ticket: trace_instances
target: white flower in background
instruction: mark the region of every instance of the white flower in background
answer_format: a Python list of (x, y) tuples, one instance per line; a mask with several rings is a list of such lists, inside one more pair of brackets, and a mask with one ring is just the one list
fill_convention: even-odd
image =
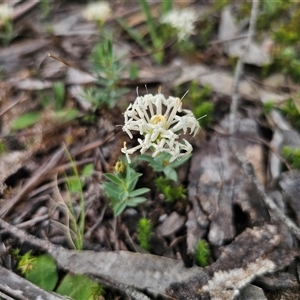
[(9, 4), (3, 3), (5, 4), (0, 4), (0, 21), (3, 20), (5, 21), (9, 19), (12, 12), (12, 8), (9, 6), (7, 5)]
[(192, 152), (192, 146), (187, 140), (183, 139), (183, 143), (178, 140), (182, 132), (185, 134), (189, 128), (191, 134), (196, 135), (200, 129), (199, 123), (193, 114), (190, 110), (182, 109), (182, 104), (181, 99), (173, 97), (166, 98), (159, 93), (155, 95), (148, 94), (142, 97), (137, 97), (134, 103), (129, 105), (124, 114), (125, 122), (123, 129), (132, 140), (133, 136), (131, 131), (138, 131), (142, 137), (137, 139), (139, 145), (128, 150), (124, 141), (124, 146), (121, 150), (126, 156), (129, 163), (131, 162), (129, 155), (138, 150), (143, 154), (149, 149), (153, 150), (152, 157), (155, 157), (164, 151), (171, 155), (170, 162), (188, 155)]
[(194, 34), (195, 27), (195, 23), (198, 19), (195, 10), (194, 10), (190, 8), (186, 8), (181, 10), (175, 9), (172, 10), (162, 17), (160, 21), (162, 23), (169, 24), (169, 25), (177, 30), (178, 39), (183, 40), (190, 36), (190, 35)]
[(111, 13), (111, 9), (109, 4), (108, 2), (100, 1), (101, 2), (97, 2), (89, 3), (86, 7), (82, 13), (83, 17), (91, 21), (98, 21), (102, 23), (104, 23), (109, 17)]

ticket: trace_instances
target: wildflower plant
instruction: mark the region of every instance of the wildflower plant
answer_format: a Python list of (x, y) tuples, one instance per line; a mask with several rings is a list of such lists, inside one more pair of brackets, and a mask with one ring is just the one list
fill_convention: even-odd
[(192, 145), (185, 139), (179, 140), (181, 133), (186, 134), (190, 129), (190, 134), (196, 135), (200, 129), (200, 125), (191, 111), (186, 109), (182, 109), (182, 99), (170, 96), (167, 100), (161, 93), (155, 95), (147, 94), (144, 96), (138, 96), (133, 104), (130, 104), (124, 114), (125, 122), (123, 129), (132, 140), (133, 136), (132, 132), (138, 132), (141, 137), (136, 140), (140, 144), (128, 150), (127, 146), (125, 141), (124, 146), (121, 150), (126, 156), (129, 163), (131, 162), (130, 155), (139, 150), (142, 155), (147, 151), (151, 149), (153, 158), (165, 153), (169, 154), (169, 163), (179, 160), (188, 156), (192, 151)]
[(142, 174), (135, 171), (130, 165), (126, 165), (120, 160), (115, 167), (114, 174), (105, 174), (105, 176), (108, 181), (103, 182), (104, 190), (110, 201), (115, 217), (122, 213), (127, 206), (132, 207), (136, 206), (141, 203), (145, 202), (147, 199), (141, 196), (151, 190), (149, 188), (143, 188), (135, 189), (139, 178)]
[(97, 1), (99, 2), (95, 2), (89, 3), (83, 11), (82, 14), (84, 18), (90, 21), (94, 21), (98, 23), (100, 26), (104, 24), (110, 16), (111, 14), (111, 9), (109, 3), (104, 1)]
[[(198, 18), (195, 10), (188, 8), (180, 10), (178, 9), (172, 9), (173, 1), (161, 1), (161, 16), (159, 20), (155, 20), (151, 13), (151, 8), (147, 0), (139, 0), (140, 7), (145, 17), (148, 31), (148, 35), (150, 43), (145, 42), (144, 32), (139, 32), (138, 29), (134, 29), (128, 25), (125, 21), (119, 18), (116, 19), (120, 25), (124, 28), (130, 37), (145, 51), (152, 54), (152, 56), (156, 63), (161, 64), (165, 57), (164, 49), (167, 42), (174, 43), (174, 39), (178, 41), (179, 49), (188, 49), (194, 47), (187, 40), (191, 35), (195, 33), (195, 23)], [(182, 47), (184, 45), (187, 47)]]
[(97, 85), (99, 85), (103, 88), (96, 87), (92, 87), (86, 90), (84, 95), (87, 100), (91, 102), (94, 109), (95, 110), (100, 107), (105, 107), (110, 108), (115, 107), (116, 99), (128, 91), (128, 90), (119, 86), (119, 83), (122, 78), (126, 66), (120, 62), (120, 58), (117, 58), (114, 52), (112, 38), (107, 35), (102, 42), (96, 45), (95, 49), (92, 53), (91, 58), (92, 71), (96, 72), (97, 81)]
[(185, 40), (195, 33), (195, 23), (198, 19), (196, 11), (190, 8), (180, 9), (174, 9), (170, 11), (166, 14), (161, 17), (160, 22), (163, 24), (167, 24), (176, 30), (178, 41), (182, 41)]
[[(124, 114), (125, 123), (122, 129), (133, 139), (133, 132), (137, 132), (142, 136), (136, 140), (140, 144), (128, 150), (126, 142), (121, 150), (127, 157), (127, 163), (121, 160), (117, 163), (114, 169), (114, 174), (105, 174), (107, 181), (103, 182), (104, 190), (110, 201), (115, 216), (117, 216), (128, 206), (135, 206), (146, 201), (146, 198), (141, 196), (150, 190), (146, 188), (135, 189), (138, 179), (142, 174), (135, 171), (131, 162), (130, 155), (137, 151), (141, 153), (136, 159), (146, 161), (152, 166), (154, 171), (159, 172), (163, 172), (168, 180), (177, 181), (177, 173), (174, 169), (190, 158), (192, 150), (192, 145), (185, 139), (180, 140), (180, 134), (189, 132), (195, 136), (200, 129), (199, 123), (191, 111), (186, 109), (182, 109), (182, 100), (174, 97), (165, 98), (160, 92), (156, 95), (148, 94), (142, 97), (138, 96), (133, 104), (131, 103)], [(180, 189), (175, 193), (183, 197), (184, 191)], [(174, 195), (170, 193), (170, 198), (175, 199)], [(145, 154), (149, 150), (153, 155)]]

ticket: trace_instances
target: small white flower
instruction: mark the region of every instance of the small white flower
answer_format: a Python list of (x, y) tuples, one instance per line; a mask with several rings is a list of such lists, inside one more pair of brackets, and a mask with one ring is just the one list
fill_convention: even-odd
[(98, 21), (102, 23), (104, 23), (109, 17), (111, 13), (111, 9), (108, 2), (100, 1), (101, 2), (97, 2), (89, 3), (86, 7), (82, 13), (83, 17), (91, 21)]
[(12, 12), (12, 8), (6, 3), (2, 4), (0, 4), (0, 20), (4, 20), (5, 21), (9, 19)]
[(162, 17), (160, 21), (162, 23), (169, 24), (169, 25), (177, 30), (178, 39), (183, 40), (190, 36), (190, 35), (194, 34), (195, 26), (195, 22), (196, 22), (198, 18), (196, 12), (190, 8), (186, 8), (181, 10), (175, 9), (172, 10)]
[[(131, 139), (133, 138), (131, 131), (138, 131), (143, 138), (137, 138), (139, 145), (127, 150), (126, 142), (121, 150), (126, 156), (129, 163), (131, 162), (129, 155), (138, 150), (142, 154), (151, 149), (153, 152), (151, 157), (155, 157), (163, 152), (167, 152), (171, 155), (170, 162), (188, 155), (192, 152), (192, 145), (184, 139), (182, 144), (179, 140), (180, 134), (185, 133), (190, 129), (190, 134), (196, 135), (200, 129), (200, 125), (190, 110), (182, 109), (182, 103), (179, 98), (171, 97), (167, 99), (161, 93), (154, 95), (148, 94), (143, 97), (137, 97), (134, 103), (129, 105), (124, 114), (125, 123), (122, 129), (126, 132)], [(178, 115), (180, 112), (183, 116)]]

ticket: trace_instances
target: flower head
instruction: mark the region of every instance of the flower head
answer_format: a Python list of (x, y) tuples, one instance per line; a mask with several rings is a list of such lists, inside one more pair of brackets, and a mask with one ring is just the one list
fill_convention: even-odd
[(185, 134), (190, 128), (190, 134), (196, 135), (200, 129), (200, 125), (190, 110), (182, 109), (182, 104), (181, 99), (173, 97), (166, 98), (160, 93), (155, 95), (149, 94), (142, 97), (137, 97), (134, 103), (129, 105), (124, 114), (125, 123), (122, 130), (127, 133), (132, 140), (133, 136), (131, 131), (138, 131), (143, 138), (137, 138), (139, 145), (127, 150), (126, 142), (121, 150), (126, 156), (130, 163), (129, 155), (138, 150), (143, 154), (149, 149), (153, 150), (152, 157), (155, 157), (164, 151), (171, 155), (170, 162), (186, 156), (190, 154), (192, 150), (192, 146), (187, 140), (183, 139), (183, 143), (178, 140), (182, 132)]
[(0, 20), (4, 20), (5, 21), (9, 19), (12, 12), (12, 9), (8, 4), (4, 3), (5, 4), (0, 4)]
[(111, 13), (111, 9), (108, 2), (102, 1), (98, 2), (89, 3), (82, 13), (83, 17), (91, 21), (98, 21), (102, 23), (104, 23), (109, 17)]
[(194, 34), (195, 24), (194, 24), (197, 20), (197, 15), (195, 11), (189, 8), (185, 8), (187, 9), (177, 10), (179, 9), (174, 9), (169, 12), (161, 18), (161, 23), (169, 24), (169, 25), (177, 30), (178, 39), (183, 40), (190, 36), (190, 35)]

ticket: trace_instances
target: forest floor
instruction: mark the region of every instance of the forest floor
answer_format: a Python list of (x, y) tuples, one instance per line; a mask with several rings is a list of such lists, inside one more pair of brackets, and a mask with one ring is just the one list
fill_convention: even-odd
[[(161, 24), (161, 15), (169, 9), (166, 1), (151, 1), (148, 7), (145, 1), (109, 1), (110, 13), (101, 20), (94, 21), (84, 12), (87, 6), (86, 1), (20, 1), (7, 1), (10, 7), (8, 19), (3, 16), (4, 6), (0, 6), (0, 239), (0, 299), (63, 299), (61, 295), (67, 295), (74, 299), (271, 299), (300, 299), (300, 266), (299, 262), (300, 212), (299, 196), (300, 188), (300, 138), (298, 76), (300, 60), (297, 42), (285, 45), (278, 34), (287, 30), (286, 37), (292, 31), (300, 4), (268, 4), (268, 2), (227, 1), (173, 1), (173, 7), (191, 14), (193, 28), (182, 40), (175, 29)], [(193, 111), (201, 126), (194, 137), (189, 128), (183, 136), (193, 147), (192, 154), (171, 162), (167, 159), (153, 160), (150, 148), (143, 158), (137, 150), (130, 155), (130, 165), (121, 150), (125, 141), (128, 149), (137, 146), (144, 133), (133, 132), (132, 140), (124, 129), (124, 113), (136, 98), (161, 93), (165, 98), (178, 97), (184, 109)], [(137, 174), (133, 189), (144, 189), (131, 203), (128, 180)], [(51, 269), (52, 260), (37, 259), (46, 253), (52, 255), (56, 268)], [(67, 293), (62, 283), (68, 281), (70, 288)], [(80, 277), (76, 281), (75, 274), (83, 274), (90, 278)], [(177, 23), (182, 23), (183, 16), (177, 15)], [(27, 280), (36, 283), (28, 288)], [(185, 117), (179, 111), (178, 118)]]

